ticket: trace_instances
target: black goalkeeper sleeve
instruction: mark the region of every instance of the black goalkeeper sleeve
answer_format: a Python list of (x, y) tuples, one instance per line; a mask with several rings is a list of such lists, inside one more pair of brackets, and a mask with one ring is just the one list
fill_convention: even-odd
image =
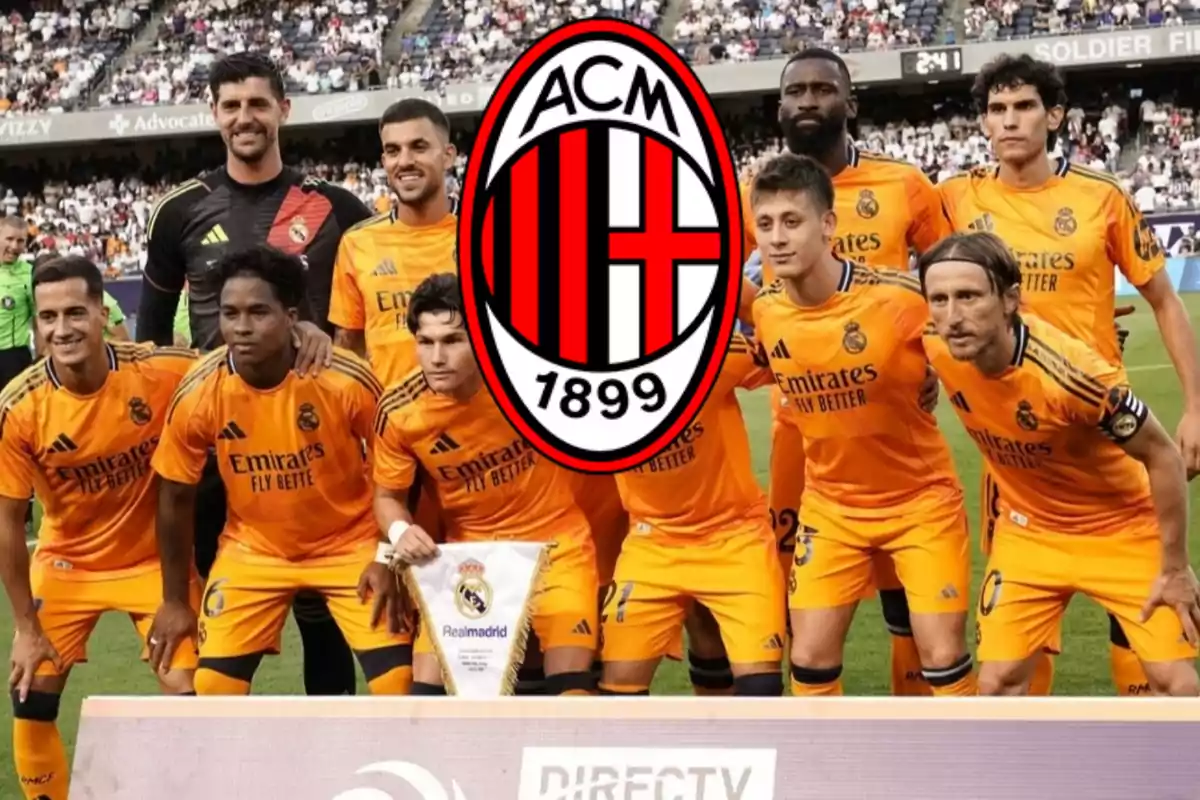
[(160, 346), (171, 346), (174, 341), (174, 320), (181, 294), (180, 291), (171, 292), (157, 287), (148, 280), (143, 280), (136, 323), (135, 337), (138, 342), (150, 341)]

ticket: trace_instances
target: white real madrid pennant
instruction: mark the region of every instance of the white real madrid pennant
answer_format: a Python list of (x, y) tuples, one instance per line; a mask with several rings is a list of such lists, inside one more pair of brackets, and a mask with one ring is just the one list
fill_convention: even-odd
[(517, 671), (523, 661), (530, 623), (530, 608), (548, 558), (549, 543), (505, 542), (440, 544), (440, 555), (430, 563), (409, 567), (405, 574), (407, 585), (418, 604), (425, 628), (441, 663), (447, 694), (484, 699), (513, 693)]

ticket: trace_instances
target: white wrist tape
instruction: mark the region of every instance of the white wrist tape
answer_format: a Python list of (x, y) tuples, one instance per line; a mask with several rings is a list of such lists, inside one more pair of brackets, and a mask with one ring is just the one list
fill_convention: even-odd
[(394, 555), (394, 549), (392, 545), (388, 543), (381, 542), (378, 544), (375, 562), (386, 565), (390, 565)]
[(393, 546), (398, 544), (405, 531), (412, 526), (407, 522), (396, 520), (389, 528), (387, 534), (389, 540)]

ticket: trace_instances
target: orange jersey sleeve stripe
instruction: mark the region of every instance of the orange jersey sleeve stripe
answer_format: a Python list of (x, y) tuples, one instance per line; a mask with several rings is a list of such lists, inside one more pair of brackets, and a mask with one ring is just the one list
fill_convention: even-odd
[(228, 351), (226, 347), (220, 347), (203, 357), (185, 377), (176, 390), (168, 408), (167, 416), (169, 423), (181, 400), (204, 383), (209, 376), (226, 364), (228, 357)]
[(400, 383), (386, 390), (382, 395), (376, 415), (374, 428), (377, 436), (382, 436), (386, 429), (390, 415), (416, 401), (424, 394), (430, 390), (428, 384), (422, 371), (418, 371), (407, 377)]
[(1054, 350), (1051, 345), (1031, 333), (1028, 340), (1024, 356), (1043, 371), (1046, 377), (1053, 381), (1065, 391), (1087, 405), (1099, 408), (1104, 402), (1108, 390), (1103, 384), (1072, 364), (1064, 355)]
[(384, 392), (382, 385), (366, 365), (357, 360), (335, 352), (331, 359), (330, 368), (353, 379), (367, 390), (374, 398), (379, 399)]

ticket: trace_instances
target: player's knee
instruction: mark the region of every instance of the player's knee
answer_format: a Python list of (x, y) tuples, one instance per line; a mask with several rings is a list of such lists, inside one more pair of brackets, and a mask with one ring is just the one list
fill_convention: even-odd
[(597, 690), (597, 682), (593, 673), (589, 670), (585, 671), (566, 672), (545, 676), (545, 693), (551, 696), (574, 695), (588, 695), (595, 694)]
[(880, 590), (879, 595), (885, 624), (892, 636), (912, 636), (912, 626), (910, 612), (905, 591), (901, 589)]
[(20, 700), (18, 691), (13, 690), (11, 696), (14, 720), (24, 720), (34, 722), (55, 722), (59, 714), (61, 695), (57, 693), (44, 692), (30, 690), (24, 701)]
[(969, 653), (960, 655), (957, 658), (931, 662), (948, 666), (922, 666), (922, 672), (923, 676), (930, 686), (936, 689), (953, 685), (968, 677), (973, 669), (973, 661)]
[(413, 682), (411, 689), (411, 696), (446, 696), (447, 692), (444, 685), (425, 682)]
[(1147, 664), (1146, 675), (1150, 689), (1155, 695), (1177, 697), (1195, 697), (1200, 695), (1200, 679), (1192, 662), (1187, 661)]
[(986, 662), (981, 665), (977, 680), (977, 691), (980, 696), (1010, 696), (1028, 693), (1028, 684), (1032, 678), (1033, 666), (1018, 662)]
[(1115, 647), (1123, 648), (1127, 650), (1131, 649), (1130, 643), (1118, 619), (1110, 613), (1109, 618), (1109, 627), (1110, 643)]
[[(537, 696), (546, 694), (546, 676), (542, 667), (523, 667), (519, 669), (514, 694), (518, 696)], [(593, 678), (598, 681), (599, 673), (593, 664)]]
[(734, 680), (734, 696), (778, 697), (783, 695), (783, 682), (781, 674), (777, 672), (769, 672), (737, 676)]
[(689, 666), (689, 676), (693, 686), (709, 690), (727, 690), (734, 687), (735, 683), (730, 663), (727, 657), (702, 657), (689, 650), (688, 656)]
[(791, 663), (791, 677), (794, 682), (807, 686), (824, 686), (835, 683), (840, 680), (843, 670), (843, 666), (839, 665), (831, 667), (810, 667)]

